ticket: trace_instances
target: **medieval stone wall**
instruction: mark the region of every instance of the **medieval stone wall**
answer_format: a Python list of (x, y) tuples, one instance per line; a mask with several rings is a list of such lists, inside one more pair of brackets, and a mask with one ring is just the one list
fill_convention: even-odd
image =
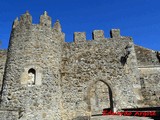
[(19, 118), (19, 113), (16, 111), (5, 111), (3, 108), (2, 111), (0, 109), (0, 120), (18, 120)]
[(37, 25), (32, 24), (32, 19), (31, 14), (27, 13), (21, 16), (20, 20), (15, 20), (13, 25), (13, 29), (11, 35), (8, 54), (6, 69), (6, 73), (4, 79), (4, 84), (2, 94), (2, 98), (1, 107), (8, 109), (21, 109), (23, 112), (20, 119), (24, 120), (28, 119), (33, 120), (39, 119), (48, 120), (50, 119), (55, 120), (61, 120), (61, 103), (60, 96), (61, 98), (60, 79), (60, 75), (59, 71), (61, 60), (61, 47), (64, 37), (63, 33), (59, 29), (60, 27), (58, 21), (55, 24), (54, 28), (51, 27), (51, 21), (50, 17), (46, 14), (42, 15), (40, 21), (41, 23)]
[(143, 90), (141, 90), (144, 97), (144, 102), (145, 106), (150, 106), (150, 107), (154, 106), (152, 107), (160, 106), (160, 88), (159, 90), (160, 86), (160, 67), (149, 67), (151, 68), (145, 67), (147, 68), (143, 67), (145, 68), (139, 68), (140, 72), (141, 73), (140, 78), (142, 89)]
[[(130, 54), (127, 59), (125, 65), (121, 61), (122, 56), (125, 56), (126, 52), (126, 46), (129, 44), (133, 44), (131, 38), (118, 36), (115, 37), (113, 30), (112, 38), (108, 39), (104, 39), (102, 31), (94, 31), (93, 36), (94, 40), (90, 41), (86, 41), (83, 33), (75, 33), (81, 38), (79, 42), (76, 35), (75, 37), (76, 39), (74, 43), (64, 43), (64, 53), (62, 57), (62, 67), (61, 71), (62, 87), (62, 97), (63, 101), (62, 104), (64, 111), (63, 115), (65, 119), (68, 118), (68, 120), (76, 116), (84, 116), (88, 114), (94, 114), (102, 112), (103, 109), (106, 108), (114, 107), (118, 109), (122, 108), (135, 107), (137, 106), (137, 99), (140, 99), (139, 93), (140, 84), (138, 81), (140, 80), (136, 78), (138, 70), (135, 66), (136, 66), (136, 59), (134, 51), (134, 46), (133, 46)], [(97, 85), (102, 89), (97, 90)]]
[[(5, 51), (0, 51), (0, 81), (4, 73), (3, 90), (1, 96), (0, 118), (4, 118), (4, 120), (14, 119), (27, 120), (78, 120), (82, 118), (87, 118), (93, 115), (101, 113), (105, 107), (114, 111), (118, 111), (124, 108), (128, 108), (159, 105), (160, 89), (159, 74), (160, 70), (159, 61), (157, 55), (154, 51), (134, 45), (133, 41), (131, 37), (124, 37), (120, 35), (120, 29), (112, 29), (110, 33), (111, 38), (105, 38), (103, 30), (97, 30), (93, 31), (93, 40), (86, 40), (86, 34), (83, 32), (74, 32), (74, 42), (70, 43), (64, 43), (64, 33), (61, 32), (61, 27), (59, 21), (55, 22), (53, 29), (51, 25), (52, 24), (51, 20), (46, 11), (40, 18), (40, 24), (32, 24), (32, 16), (27, 12), (21, 16), (20, 20), (16, 19), (14, 22), (7, 55)], [(7, 56), (7, 61), (5, 67), (6, 56)]]
[(135, 49), (137, 57), (138, 65), (140, 73), (140, 80), (142, 89), (141, 89), (143, 97), (144, 97), (144, 102), (145, 106), (152, 106), (157, 107), (155, 106), (160, 106), (160, 88), (160, 80), (159, 82), (160, 76), (160, 64), (159, 60), (157, 56), (157, 52), (149, 49), (144, 48), (139, 46), (135, 46)]
[(138, 66), (147, 66), (160, 65), (159, 61), (156, 55), (156, 51), (155, 51), (145, 48), (135, 45), (135, 49), (136, 53)]
[(3, 78), (5, 66), (7, 54), (7, 50), (0, 50), (0, 91), (1, 89)]

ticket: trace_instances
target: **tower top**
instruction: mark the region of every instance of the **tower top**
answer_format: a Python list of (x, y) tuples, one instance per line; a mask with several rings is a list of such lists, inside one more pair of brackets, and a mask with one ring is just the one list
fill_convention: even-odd
[[(13, 25), (13, 26), (11, 27), (16, 28), (18, 25), (19, 27), (24, 26), (28, 28), (31, 24), (32, 26), (32, 17), (29, 12), (28, 9), (25, 13), (20, 16), (20, 19), (18, 19), (18, 17), (14, 20)], [(47, 11), (43, 11), (45, 12), (40, 16), (40, 21), (39, 25), (42, 27), (47, 28), (52, 28), (52, 20), (50, 16), (48, 15)], [(60, 32), (62, 31), (60, 23), (59, 19), (58, 21), (57, 19), (54, 25), (53, 29)]]
[(28, 26), (32, 24), (32, 17), (29, 12), (30, 11), (25, 11), (27, 12), (20, 17), (20, 22), (21, 26), (26, 26), (27, 25)]
[(46, 11), (45, 10), (43, 15), (41, 15), (40, 20), (40, 25), (43, 26), (51, 28), (51, 23), (52, 25), (51, 19), (50, 15), (49, 17)]
[(29, 11), (27, 10), (25, 14), (28, 15), (30, 15)]
[(56, 20), (56, 21), (53, 28), (59, 32), (61, 32), (62, 28), (61, 30), (61, 25), (59, 20)]
[(44, 15), (47, 16), (48, 15), (47, 11), (44, 11)]

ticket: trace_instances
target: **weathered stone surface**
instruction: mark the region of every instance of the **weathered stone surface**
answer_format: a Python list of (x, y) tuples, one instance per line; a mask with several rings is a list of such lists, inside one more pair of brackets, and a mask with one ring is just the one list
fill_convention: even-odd
[[(76, 32), (74, 35), (74, 42), (70, 43), (64, 43), (64, 34), (61, 30), (61, 26), (58, 20), (52, 29), (51, 24), (51, 19), (46, 12), (40, 17), (40, 24), (32, 24), (32, 17), (28, 12), (21, 16), (20, 20), (16, 19), (14, 22), (11, 34), (7, 57), (7, 61), (5, 66), (6, 56), (6, 51), (0, 51), (0, 80), (2, 80), (2, 75), (4, 74), (3, 81), (4, 79), (1, 95), (1, 109), (0, 118), (4, 117), (4, 120), (8, 120), (7, 116), (11, 117), (13, 112), (13, 119), (15, 119), (16, 112), (5, 111), (9, 109), (13, 110), (18, 109), (18, 119), (23, 120), (82, 120), (89, 119), (91, 115), (103, 113), (102, 112), (104, 108), (109, 108), (117, 112), (123, 108), (131, 108), (147, 106), (159, 106), (159, 95), (160, 91), (159, 78), (159, 62), (155, 52), (135, 45), (131, 37), (125, 37), (120, 35), (120, 29), (111, 29), (111, 38), (105, 38), (103, 30), (95, 30), (93, 33), (93, 40), (88, 41), (84, 32)], [(147, 95), (151, 90), (151, 94)]]
[[(90, 114), (95, 114), (95, 112), (99, 112), (103, 110), (103, 108), (112, 106), (118, 109), (130, 107), (138, 107), (137, 101), (141, 98), (139, 94), (135, 93), (136, 90), (140, 89), (140, 83), (137, 78), (138, 74), (138, 70), (136, 67), (136, 59), (134, 49), (134, 47), (128, 57), (128, 61), (124, 66), (120, 61), (121, 57), (125, 55), (126, 51), (125, 49), (128, 44), (133, 42), (129, 39), (127, 37), (125, 41), (124, 37), (123, 40), (109, 39), (104, 39), (100, 41), (87, 41), (84, 43), (75, 44), (73, 43), (67, 43), (63, 45), (65, 50), (63, 54), (62, 65), (62, 91), (63, 95), (62, 95), (64, 111), (66, 111), (63, 115), (68, 111), (72, 112), (72, 115), (76, 114), (75, 108), (76, 109), (84, 114), (86, 110), (87, 111), (92, 113)], [(111, 95), (107, 92), (105, 93), (97, 91), (96, 95), (92, 95), (92, 88), (97, 89), (93, 87), (95, 87), (100, 81), (103, 86), (101, 86), (102, 90), (105, 89), (109, 89), (108, 87), (109, 85), (112, 96), (111, 101), (107, 100)], [(104, 99), (104, 94), (106, 95), (106, 103), (101, 101), (105, 100)], [(102, 98), (97, 98), (99, 93)], [(66, 114), (65, 118), (71, 115)]]
[(3, 78), (5, 66), (7, 54), (7, 50), (0, 50), (0, 91), (1, 89)]
[(160, 63), (157, 57), (157, 55), (156, 51), (155, 51), (138, 46), (135, 46), (136, 55), (137, 55), (138, 68), (140, 72), (140, 73), (141, 91), (144, 98), (143, 103), (144, 101), (145, 106), (152, 106), (157, 107), (155, 106), (160, 106), (160, 89), (160, 80), (159, 82), (160, 76)]
[(159, 90), (160, 86), (160, 66), (158, 67), (159, 66), (154, 66), (150, 67), (152, 66), (149, 67), (139, 68), (141, 74), (140, 77), (141, 84), (142, 88), (141, 90), (144, 98), (144, 102), (146, 106), (154, 106), (152, 107), (160, 106), (160, 88)]
[[(61, 95), (60, 82), (60, 65), (62, 50), (61, 44), (64, 38), (64, 34), (58, 30), (52, 29), (49, 25), (46, 12), (40, 20), (44, 23), (41, 25), (34, 25), (30, 24), (31, 20), (31, 17), (29, 13), (24, 14), (20, 19), (21, 24), (19, 24), (12, 30), (9, 48), (8, 51), (8, 55), (4, 80), (4, 84), (2, 94), (2, 98), (1, 106), (8, 108), (17, 108), (25, 110), (21, 119), (33, 119), (31, 120), (41, 119), (46, 120), (50, 119), (61, 120), (61, 104), (60, 99)], [(33, 84), (24, 81), (29, 78), (29, 72), (30, 68), (36, 70)], [(46, 22), (47, 26), (42, 27)], [(41, 79), (41, 85), (39, 80)], [(45, 19), (44, 21), (41, 19)]]
[(1, 111), (0, 109), (0, 120), (18, 120), (19, 118), (19, 113), (16, 111), (14, 111), (10, 110), (12, 111), (7, 111), (3, 110)]
[(156, 55), (156, 51), (151, 50), (146, 48), (144, 48), (140, 46), (135, 45), (135, 49), (137, 57), (138, 66), (146, 66), (153, 65), (151, 66), (156, 65), (160, 65), (159, 61), (158, 60)]

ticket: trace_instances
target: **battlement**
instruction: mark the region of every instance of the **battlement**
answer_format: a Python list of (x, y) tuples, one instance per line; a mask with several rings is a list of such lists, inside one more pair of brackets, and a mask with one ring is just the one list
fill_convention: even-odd
[(46, 11), (45, 11), (43, 15), (40, 16), (40, 25), (43, 26), (47, 27), (51, 27), (52, 22), (50, 21), (52, 21), (51, 18), (52, 17), (49, 17)]
[(73, 120), (85, 119), (84, 116), (89, 116), (102, 113), (102, 110), (111, 110), (114, 112), (123, 110), (123, 108), (134, 108), (139, 107), (160, 105), (159, 99), (160, 97), (159, 81), (160, 77), (159, 73), (160, 71), (160, 53), (134, 45), (131, 37), (121, 36), (119, 29), (110, 29), (110, 38), (106, 38), (104, 30), (94, 30), (92, 33), (92, 40), (87, 40), (85, 32), (74, 32), (74, 42), (70, 43), (65, 43), (64, 40), (65, 35), (62, 31), (59, 19), (55, 22), (53, 28), (51, 17), (45, 12), (41, 15), (39, 24), (32, 24), (32, 17), (28, 11), (20, 17), (15, 19), (13, 24), (13, 28), (11, 33), (8, 51), (0, 50), (0, 89), (1, 87), (0, 119), (6, 120), (10, 119), (37, 120)]
[(110, 33), (110, 37), (113, 38), (120, 38), (121, 37), (120, 33), (120, 29), (111, 29)]
[[(25, 27), (27, 28), (35, 24), (32, 23), (32, 17), (28, 11), (26, 11), (26, 13), (20, 16), (20, 19), (18, 19), (18, 16), (14, 21), (12, 27), (14, 29), (16, 29), (18, 27)], [(43, 15), (40, 16), (40, 20), (39, 24), (37, 24), (39, 27), (44, 28), (52, 28), (52, 20), (50, 16), (49, 17), (46, 11), (45, 11)], [(61, 26), (59, 20), (57, 20), (54, 25), (53, 29), (57, 31), (61, 32)]]
[(93, 41), (94, 40), (104, 39), (104, 31), (102, 30), (94, 30), (92, 34)]
[[(59, 20), (58, 20), (55, 22), (53, 28), (52, 25), (52, 19), (49, 15), (48, 17), (48, 13), (45, 11), (43, 15), (40, 16), (40, 20), (39, 24), (36, 25), (40, 29), (44, 29), (42, 28), (52, 30), (58, 32), (58, 33), (62, 31), (62, 30)], [(112, 38), (105, 38), (104, 31), (102, 30), (94, 30), (92, 33), (92, 39), (94, 40), (98, 40), (98, 41), (106, 39), (120, 39), (124, 40), (122, 39), (129, 40), (127, 39), (131, 40), (131, 38), (129, 37), (124, 37), (120, 35), (120, 29), (111, 29), (110, 32), (110, 37)], [(30, 28), (30, 26), (36, 26), (33, 24), (32, 23), (32, 17), (28, 11), (26, 11), (26, 13), (22, 15), (21, 14), (20, 21), (17, 17), (14, 21), (13, 24), (13, 29), (16, 29), (18, 26), (21, 30), (21, 26), (23, 30), (23, 28)], [(73, 40), (75, 43), (79, 43), (87, 41), (86, 40), (86, 33), (84, 32), (75, 32), (74, 35)]]
[[(72, 40), (76, 43), (81, 42), (85, 42), (86, 40), (86, 33), (84, 32), (74, 32), (74, 40)], [(92, 33), (92, 39), (94, 40), (98, 40), (106, 38), (104, 36), (104, 31), (102, 30), (94, 30)]]
[[(121, 36), (120, 33), (120, 29), (111, 29), (110, 32), (110, 38), (105, 38), (104, 31), (102, 30), (94, 30), (92, 33), (92, 40), (95, 40), (100, 41), (105, 39), (105, 40), (109, 39), (107, 40), (111, 39), (110, 40), (114, 39), (121, 40), (130, 40), (128, 41), (132, 40), (132, 38), (127, 36)], [(86, 41), (87, 40), (86, 37), (86, 33), (84, 32), (74, 32), (73, 42), (74, 41), (76, 43), (81, 43)]]
[(84, 42), (86, 39), (86, 33), (84, 32), (75, 32), (74, 35), (74, 42), (77, 42), (75, 43), (80, 42)]

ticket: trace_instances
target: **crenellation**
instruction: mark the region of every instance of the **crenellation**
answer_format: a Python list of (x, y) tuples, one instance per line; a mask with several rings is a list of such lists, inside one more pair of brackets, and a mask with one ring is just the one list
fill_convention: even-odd
[(92, 34), (93, 41), (94, 40), (104, 39), (105, 38), (104, 35), (104, 31), (102, 30), (94, 30)]
[(59, 20), (57, 20), (54, 25), (53, 29), (59, 32), (63, 31), (62, 30), (61, 25)]
[(84, 32), (74, 32), (74, 42), (78, 43), (79, 42), (85, 42), (86, 40), (86, 33)]
[(32, 17), (28, 11), (26, 11), (26, 13), (21, 16), (20, 19), (20, 26), (28, 26), (32, 25)]
[(111, 29), (110, 33), (110, 37), (113, 38), (120, 38), (121, 37), (120, 33), (120, 29)]
[[(27, 12), (21, 16), (20, 21), (16, 19), (13, 24), (8, 51), (0, 50), (0, 83), (2, 86), (0, 107), (0, 119), (7, 120), (7, 118), (14, 120), (78, 120), (82, 118), (90, 119), (90, 115), (101, 114), (104, 108), (113, 110), (113, 112), (120, 111), (124, 108), (134, 108), (139, 107), (160, 105), (158, 101), (160, 96), (160, 84), (159, 80), (160, 76), (159, 74), (160, 70), (159, 54), (154, 51), (134, 45), (132, 37), (120, 36), (120, 29), (112, 29), (110, 32), (111, 38), (105, 38), (103, 30), (94, 30), (92, 36), (94, 40), (86, 40), (86, 32), (74, 32), (74, 42), (68, 43), (64, 42), (65, 38), (65, 34), (62, 32), (62, 28), (59, 20), (55, 21), (53, 29), (51, 26), (52, 22), (46, 11), (40, 18), (40, 24), (32, 24), (32, 16)], [(18, 111), (14, 110), (18, 107)]]
[(18, 16), (14, 21), (12, 27), (13, 29), (17, 27), (19, 24)]
[(41, 26), (51, 28), (52, 22), (50, 15), (49, 17), (48, 15), (46, 11), (45, 11), (43, 15), (40, 16), (40, 24)]

